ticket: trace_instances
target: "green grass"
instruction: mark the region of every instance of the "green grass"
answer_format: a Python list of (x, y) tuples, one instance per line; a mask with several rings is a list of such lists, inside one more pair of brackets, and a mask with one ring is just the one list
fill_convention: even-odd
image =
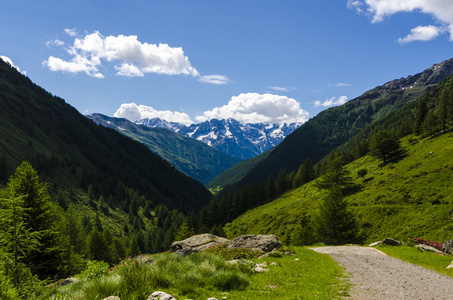
[[(93, 278), (82, 278), (79, 282), (59, 287), (48, 287), (46, 293), (39, 299), (64, 299), (68, 300), (91, 299), (102, 299), (112, 295), (116, 295), (123, 299), (139, 300), (148, 298), (151, 293), (158, 290), (174, 295), (178, 299), (206, 299), (210, 297), (233, 299), (339, 299), (348, 293), (349, 285), (344, 269), (336, 264), (328, 255), (317, 253), (307, 248), (292, 248), (293, 255), (278, 255), (261, 259), (253, 258), (254, 262), (267, 263), (266, 267), (269, 271), (261, 273), (251, 271), (253, 264), (244, 261), (237, 264), (231, 264), (219, 256), (204, 253), (194, 254), (183, 257), (168, 253), (153, 256), (154, 260), (151, 264), (146, 264), (141, 260), (131, 259), (124, 261), (112, 271), (105, 275), (100, 275)], [(273, 261), (279, 265), (272, 265)]]
[(449, 276), (453, 278), (453, 269), (445, 269), (453, 261), (453, 256), (445, 255), (440, 255), (433, 252), (423, 252), (417, 248), (408, 246), (400, 246), (396, 247), (392, 246), (380, 245), (377, 248), (383, 252), (391, 256), (402, 260), (407, 262), (421, 266), (425, 268), (430, 269), (442, 274)]
[[(356, 184), (360, 187), (359, 191), (346, 197), (355, 214), (362, 223), (367, 242), (380, 240), (386, 237), (392, 237), (404, 240), (416, 237), (421, 237), (431, 240), (445, 241), (452, 238), (453, 223), (450, 221), (453, 216), (453, 187), (451, 183), (453, 172), (453, 164), (451, 160), (453, 156), (453, 134), (449, 133), (432, 139), (420, 139), (409, 136), (402, 140), (402, 144), (407, 150), (407, 155), (398, 161), (382, 166), (380, 161), (369, 156), (364, 157), (347, 165)], [(275, 234), (283, 243), (290, 243), (290, 235), (293, 231), (300, 216), (306, 213), (312, 218), (316, 215), (320, 201), (324, 197), (325, 192), (318, 190), (312, 182), (285, 194), (275, 201), (248, 211), (232, 222), (226, 225), (224, 229), (229, 239), (244, 234)], [(364, 179), (357, 175), (358, 170), (366, 168), (369, 174)]]

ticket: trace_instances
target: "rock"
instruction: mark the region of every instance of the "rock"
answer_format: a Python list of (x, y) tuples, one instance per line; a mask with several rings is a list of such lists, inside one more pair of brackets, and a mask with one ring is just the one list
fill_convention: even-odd
[(65, 285), (77, 282), (80, 280), (74, 277), (69, 277), (71, 278), (64, 279), (62, 283), (61, 284), (61, 285)]
[(196, 235), (182, 241), (177, 241), (172, 243), (171, 247), (171, 251), (181, 255), (190, 254), (190, 253), (203, 251), (212, 246), (216, 246), (216, 245), (228, 243), (229, 241), (228, 239), (216, 236), (212, 234), (199, 234), (201, 235)]
[(383, 241), (378, 241), (376, 242), (375, 242), (371, 244), (369, 244), (369, 247), (374, 247), (378, 245), (383, 243)]
[(382, 244), (387, 245), (396, 246), (400, 246), (402, 243), (394, 239), (389, 238), (385, 238), (382, 242)]
[(282, 245), (279, 241), (275, 235), (244, 235), (238, 237), (233, 240), (228, 244), (228, 248), (247, 248), (251, 249), (265, 252), (269, 252), (277, 248), (282, 247)]
[(177, 300), (174, 297), (164, 292), (158, 291), (156, 291), (149, 296), (147, 300)]
[(420, 249), (422, 251), (430, 251), (434, 252), (438, 254), (443, 254), (443, 251), (441, 251), (434, 247), (428, 245), (422, 244), (419, 244), (415, 245), (415, 247)]
[(104, 300), (122, 300), (117, 296), (110, 296), (103, 299)]
[(274, 266), (278, 266), (280, 265), (276, 262), (272, 262), (271, 265)]
[(206, 300), (218, 300), (218, 299), (214, 297), (211, 297)]
[(453, 240), (448, 240), (443, 243), (443, 249), (444, 253), (451, 254), (453, 254)]
[(448, 269), (453, 268), (453, 261), (452, 261), (449, 266), (445, 267)]

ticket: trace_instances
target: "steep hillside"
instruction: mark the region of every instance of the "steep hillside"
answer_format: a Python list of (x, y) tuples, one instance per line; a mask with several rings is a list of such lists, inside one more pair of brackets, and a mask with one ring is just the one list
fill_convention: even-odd
[(255, 178), (263, 183), (271, 172), (276, 177), (279, 170), (284, 168), (288, 174), (297, 169), (308, 156), (314, 164), (331, 151), (345, 142), (372, 123), (384, 117), (389, 113), (402, 107), (406, 104), (416, 100), (429, 89), (446, 77), (453, 74), (453, 59), (449, 59), (413, 76), (392, 81), (371, 90), (341, 106), (327, 109), (308, 121), (282, 141), (268, 157), (254, 168), (233, 188), (249, 185)]
[(204, 143), (191, 138), (187, 138), (168, 129), (160, 128), (153, 128), (143, 125), (139, 125), (122, 118), (113, 118), (100, 114), (92, 114), (86, 117), (91, 119), (96, 123), (114, 129), (123, 134), (145, 145), (152, 151), (167, 161), (177, 169), (187, 175), (205, 184), (211, 181), (218, 175), (241, 161), (241, 159), (227, 155), (209, 146)]
[(207, 188), (212, 189), (218, 191), (222, 190), (225, 186), (234, 184), (240, 180), (253, 168), (262, 161), (268, 157), (273, 149), (272, 148), (261, 154), (249, 159), (240, 162), (233, 166), (227, 170), (220, 174), (207, 184)]
[(114, 130), (99, 126), (79, 113), (62, 99), (51, 95), (0, 59), (0, 170), (1, 180), (4, 184), (8, 176), (23, 160), (28, 160), (40, 174), (42, 179), (48, 181), (53, 191), (60, 188), (67, 191), (73, 187), (87, 191), (90, 186), (93, 194), (98, 197), (102, 194), (106, 200), (111, 197), (113, 202), (120, 206), (124, 198), (121, 191), (126, 187), (132, 188), (137, 192), (153, 200), (155, 204), (163, 203), (173, 208), (188, 210), (197, 209), (206, 204), (212, 196), (202, 184), (180, 173), (157, 155), (151, 152), (147, 147), (120, 134)]
[[(360, 187), (359, 191), (346, 197), (355, 214), (363, 224), (363, 228), (367, 241), (375, 241), (389, 236), (404, 240), (415, 237), (422, 237), (427, 239), (443, 241), (452, 238), (453, 192), (451, 181), (453, 174), (453, 165), (451, 159), (453, 155), (453, 133), (448, 133), (435, 138), (427, 138), (419, 139), (413, 136), (409, 136), (403, 139), (403, 145), (407, 150), (406, 156), (397, 162), (384, 165), (376, 159), (368, 155), (347, 165), (356, 185)], [(321, 200), (327, 193), (315, 187), (317, 180), (287, 193), (278, 199), (272, 202), (248, 211), (224, 227), (229, 238), (242, 234), (275, 234), (285, 242), (291, 242), (291, 234), (306, 213), (314, 223), (314, 217), (317, 213)], [(357, 175), (359, 169), (367, 169), (367, 175), (363, 178)]]

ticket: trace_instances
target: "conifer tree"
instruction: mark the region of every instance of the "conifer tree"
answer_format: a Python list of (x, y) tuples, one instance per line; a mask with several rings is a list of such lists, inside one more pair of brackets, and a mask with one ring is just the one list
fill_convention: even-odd
[(318, 217), (318, 226), (317, 231), (319, 236), (324, 243), (333, 245), (357, 242), (358, 236), (358, 232), (359, 228), (356, 219), (348, 207), (348, 204), (339, 186), (334, 186), (328, 190), (328, 195), (323, 200)]
[(416, 118), (415, 123), (414, 132), (416, 135), (420, 135), (421, 133), (421, 128), (424, 121), (426, 115), (428, 111), (427, 103), (426, 103), (425, 99), (422, 99), (422, 100), (417, 108), (416, 113)]
[(95, 227), (90, 234), (88, 238), (89, 257), (92, 259), (102, 261), (108, 262), (109, 260), (109, 256), (110, 250), (104, 237), (102, 233)]
[(23, 162), (16, 170), (14, 175), (10, 177), (7, 187), (7, 192), (10, 198), (15, 198), (22, 197), (23, 201), (24, 217), (23, 216), (24, 226), (26, 231), (39, 233), (39, 245), (26, 256), (24, 258), (23, 262), (29, 267), (33, 274), (37, 274), (42, 279), (55, 276), (59, 271), (63, 269), (63, 253), (64, 249), (61, 248), (61, 234), (57, 229), (57, 222), (59, 218), (52, 206), (49, 195), (47, 191), (47, 184), (39, 182), (39, 177), (37, 173), (28, 162)]
[(397, 156), (402, 152), (401, 144), (398, 138), (393, 135), (390, 131), (385, 130), (381, 130), (372, 136), (370, 143), (370, 149), (371, 155), (376, 157), (382, 159), (384, 164), (387, 163), (390, 158)]

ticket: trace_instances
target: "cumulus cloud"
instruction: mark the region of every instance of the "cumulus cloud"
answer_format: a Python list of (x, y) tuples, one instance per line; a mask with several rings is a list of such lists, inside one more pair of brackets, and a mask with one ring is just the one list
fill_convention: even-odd
[[(144, 76), (145, 73), (152, 73), (172, 75), (176, 75), (183, 74), (198, 77), (199, 73), (191, 64), (181, 47), (171, 47), (166, 44), (155, 44), (143, 43), (138, 40), (137, 36), (132, 35), (128, 36), (122, 35), (105, 37), (96, 30), (93, 34), (88, 34), (82, 38), (75, 38), (73, 45), (68, 48), (67, 52), (72, 58), (68, 60), (51, 56), (42, 64), (53, 71), (59, 71), (75, 73), (82, 72), (94, 77), (103, 78), (104, 76), (101, 71), (103, 61), (118, 63), (114, 66), (119, 76)], [(77, 35), (74, 29), (66, 29), (65, 32), (73, 37)]]
[(410, 34), (403, 38), (398, 39), (399, 44), (404, 44), (415, 41), (428, 41), (437, 38), (439, 35), (441, 30), (437, 27), (432, 25), (428, 26), (419, 26), (415, 28), (412, 29)]
[(229, 78), (223, 75), (207, 75), (203, 76), (200, 76), (199, 81), (205, 83), (209, 83), (219, 85), (221, 85), (229, 83)]
[(133, 122), (143, 119), (148, 118), (159, 118), (171, 122), (176, 122), (181, 123), (185, 125), (189, 125), (194, 123), (186, 113), (174, 112), (168, 111), (170, 110), (160, 111), (156, 110), (152, 107), (144, 105), (138, 105), (134, 103), (125, 103), (120, 106), (120, 108), (114, 113), (114, 117), (121, 118), (125, 118)]
[[(403, 42), (408, 42), (417, 40), (421, 40), (425, 41), (430, 40), (438, 36), (441, 32), (448, 31), (450, 34), (450, 38), (453, 42), (453, 1), (445, 0), (368, 0), (348, 0), (348, 7), (355, 10), (360, 13), (365, 13), (371, 16), (373, 22), (380, 22), (384, 20), (384, 18), (402, 12), (411, 12), (418, 11), (433, 16), (440, 24), (440, 26), (422, 26), (412, 29), (411, 34), (399, 40)], [(437, 27), (437, 35), (435, 35), (435, 31), (433, 27)]]
[(0, 59), (1, 59), (12, 67), (16, 69), (16, 70), (24, 75), (26, 75), (26, 71), (21, 71), (19, 67), (14, 64), (12, 60), (8, 57), (6, 56), (0, 55)]
[(344, 104), (347, 100), (347, 96), (342, 96), (338, 97), (333, 97), (329, 99), (327, 99), (323, 102), (319, 101), (314, 101), (315, 108), (321, 106), (326, 107), (340, 105)]
[(209, 111), (205, 111), (202, 116), (197, 116), (195, 119), (201, 122), (213, 119), (225, 119), (232, 118), (243, 123), (264, 123), (268, 124), (279, 123), (292, 123), (297, 122), (302, 123), (308, 120), (309, 113), (300, 108), (300, 103), (294, 99), (283, 96), (269, 94), (246, 93), (232, 97), (228, 104), (213, 109)]

